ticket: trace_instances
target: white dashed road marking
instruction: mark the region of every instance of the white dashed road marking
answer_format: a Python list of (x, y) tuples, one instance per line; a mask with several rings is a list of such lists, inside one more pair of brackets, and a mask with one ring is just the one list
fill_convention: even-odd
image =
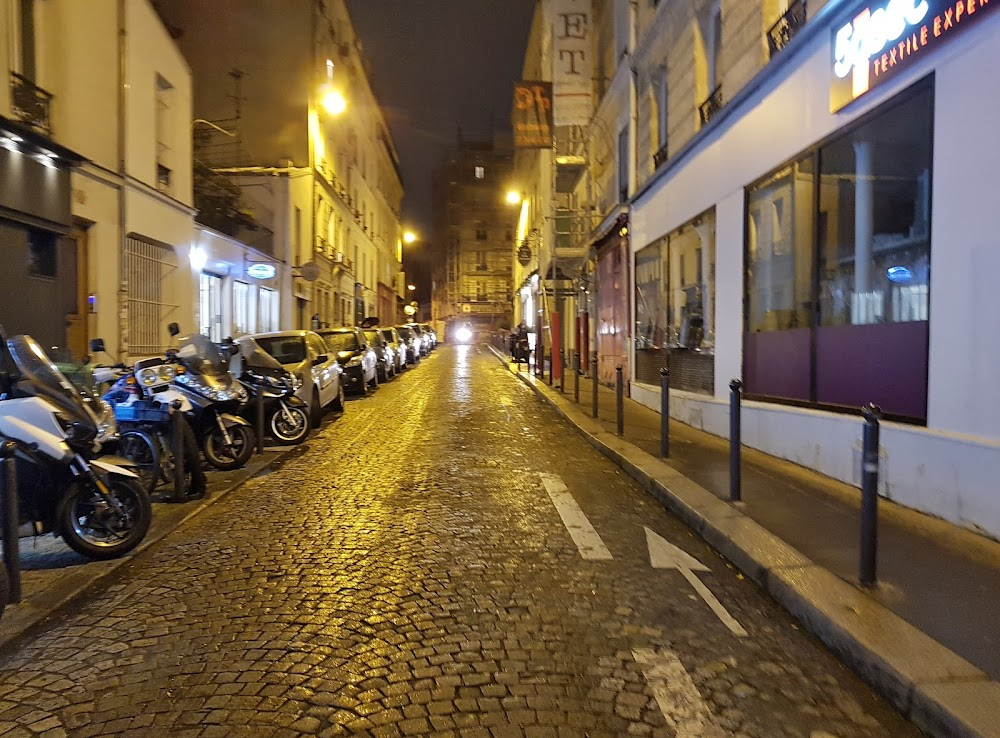
[(669, 726), (675, 730), (676, 738), (722, 738), (726, 734), (713, 723), (710, 709), (697, 690), (691, 678), (676, 655), (668, 650), (636, 649), (631, 652), (641, 667), (653, 696)]
[(596, 531), (563, 482), (558, 476), (544, 473), (539, 475), (546, 490), (583, 558), (589, 560), (611, 560), (614, 558)]

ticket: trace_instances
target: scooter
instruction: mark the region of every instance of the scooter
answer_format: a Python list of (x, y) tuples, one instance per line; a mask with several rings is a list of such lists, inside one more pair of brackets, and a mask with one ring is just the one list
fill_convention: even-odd
[(140, 544), (151, 525), (152, 513), (150, 498), (140, 486), (136, 475), (108, 459), (97, 459), (98, 421), (69, 380), (60, 372), (37, 343), (26, 335), (6, 339), (0, 328), (0, 438), (15, 443), (20, 517), (19, 536), (24, 537), (52, 533), (63, 538), (74, 551), (94, 559), (109, 559), (122, 556)]
[(258, 397), (263, 396), (264, 427), (278, 445), (297, 445), (307, 438), (311, 429), (311, 422), (308, 404), (295, 394), (301, 385), (299, 379), (287, 371), (251, 337), (240, 337), (235, 343), (238, 353), (234, 354), (230, 366), (230, 371), (246, 388), (250, 398), (241, 411), (241, 416), (252, 423), (256, 421)]

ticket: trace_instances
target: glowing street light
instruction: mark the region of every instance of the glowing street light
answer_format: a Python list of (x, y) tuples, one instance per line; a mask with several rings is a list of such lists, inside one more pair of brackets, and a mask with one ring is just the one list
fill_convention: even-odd
[(416, 290), (416, 286), (412, 284), (408, 284), (407, 289), (410, 291), (414, 291)]
[(409, 244), (413, 243), (418, 239), (415, 233), (411, 231), (406, 231), (403, 235), (403, 239), (404, 243)]
[(324, 94), (322, 98), (322, 104), (327, 113), (335, 116), (344, 113), (347, 107), (347, 101), (340, 91), (333, 89), (329, 89)]
[(522, 202), (522, 198), (521, 194), (515, 191), (509, 191), (506, 195), (506, 202), (510, 205), (517, 205)]

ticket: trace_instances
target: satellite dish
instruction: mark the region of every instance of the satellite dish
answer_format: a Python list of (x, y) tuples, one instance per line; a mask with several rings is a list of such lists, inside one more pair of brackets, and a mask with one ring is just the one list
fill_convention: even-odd
[(304, 264), (299, 267), (299, 276), (307, 282), (312, 282), (317, 280), (320, 275), (320, 270), (318, 266), (313, 260)]

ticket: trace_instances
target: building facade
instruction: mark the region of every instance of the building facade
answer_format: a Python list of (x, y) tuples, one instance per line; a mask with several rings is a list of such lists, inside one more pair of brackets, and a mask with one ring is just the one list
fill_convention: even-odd
[(179, 33), (179, 42), (195, 72), (195, 117), (207, 122), (195, 128), (195, 165), (237, 185), (241, 192), (237, 209), (271, 238), (270, 256), (282, 263), (287, 273), (279, 311), (281, 328), (354, 325), (371, 316), (390, 324), (397, 321), (406, 285), (401, 267), (402, 241), (400, 215), (403, 192), (398, 157), (382, 111), (370, 83), (366, 61), (343, 0), (321, 3), (310, 0), (271, 0), (224, 5), (182, 0), (164, 5), (162, 11)]
[[(582, 316), (587, 287), (597, 290), (590, 336), (600, 357), (625, 351), (630, 396), (657, 410), (659, 368), (671, 368), (671, 414), (696, 427), (726, 437), (730, 380), (744, 383), (743, 442), (851, 484), (860, 481), (860, 407), (873, 402), (883, 410), (881, 492), (901, 503), (994, 536), (1000, 535), (1000, 507), (991, 482), (1000, 472), (1000, 396), (992, 387), (988, 370), (998, 361), (996, 342), (983, 339), (998, 316), (987, 284), (995, 270), (989, 203), (1000, 189), (1000, 155), (990, 142), (989, 128), (1000, 116), (996, 97), (983, 97), (969, 71), (996, 67), (1000, 18), (996, 2), (845, 0), (802, 2), (707, 0), (604, 4), (594, 0), (592, 30), (596, 64), (593, 121), (578, 138), (595, 141), (575, 159), (562, 151), (558, 124), (552, 152), (518, 152), (518, 171), (530, 178), (522, 237), (541, 225), (545, 194), (561, 189), (541, 176), (546, 156), (556, 157), (552, 172), (577, 161), (582, 167), (577, 202), (594, 205), (576, 310)], [(558, 31), (540, 7), (525, 64), (525, 79), (553, 69), (550, 46)], [(614, 168), (623, 211), (608, 207), (608, 168)], [(600, 262), (623, 247), (625, 278)], [(599, 71), (611, 37), (618, 71)], [(523, 304), (536, 264), (518, 270)], [(627, 307), (628, 321), (614, 317), (614, 302)], [(598, 149), (616, 141), (611, 158)], [(600, 347), (612, 333), (613, 349)]]
[[(168, 343), (167, 322), (191, 323), (195, 296), (188, 260), (193, 230), (190, 121), (190, 70), (148, 0), (96, 0), (90, 3), (7, 0), (0, 4), (0, 57), (8, 63), (8, 82), (0, 86), (4, 162), (2, 274), (8, 279), (0, 319), (10, 333), (31, 332), (45, 345), (66, 346), (79, 355), (86, 353), (88, 338), (103, 337), (110, 353), (121, 358), (157, 353)], [(37, 311), (38, 304), (56, 306), (51, 310)]]
[(467, 325), (484, 332), (501, 328), (509, 329), (512, 324), (512, 259), (510, 245), (514, 237), (517, 212), (504, 202), (504, 193), (511, 180), (513, 170), (512, 151), (509, 144), (501, 140), (464, 140), (460, 138), (455, 153), (435, 175), (435, 224), (436, 238), (433, 269), (432, 315), (435, 321), (445, 322), (448, 335), (455, 325)]

